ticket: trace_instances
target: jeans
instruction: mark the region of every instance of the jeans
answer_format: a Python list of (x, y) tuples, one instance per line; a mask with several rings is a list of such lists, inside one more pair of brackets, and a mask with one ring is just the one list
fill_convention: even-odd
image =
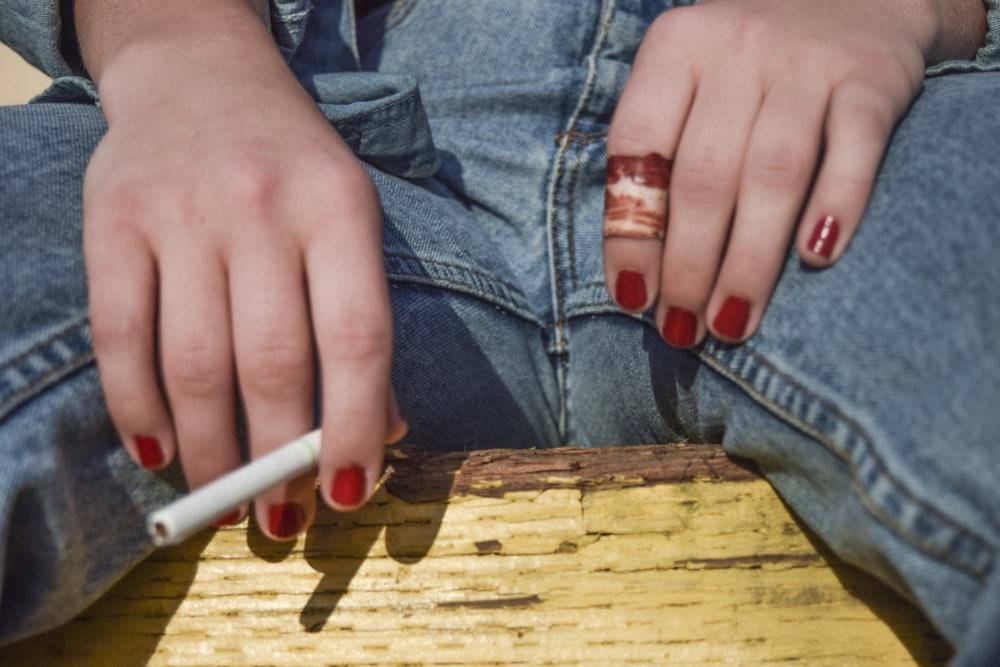
[[(846, 255), (829, 270), (810, 270), (791, 252), (759, 331), (747, 344), (732, 346), (710, 339), (696, 351), (673, 350), (660, 339), (650, 315), (626, 316), (613, 305), (604, 286), (601, 250), (606, 131), (636, 48), (649, 22), (672, 3), (637, 0), (562, 2), (499, 0), (481, 6), (444, 0), (400, 0), (354, 21), (349, 5), (317, 1), (307, 22), (282, 24), (295, 39), (283, 45), (305, 87), (367, 166), (383, 203), (385, 264), (391, 283), (396, 335), (393, 381), (413, 442), (445, 449), (574, 445), (585, 447), (685, 440), (722, 443), (729, 453), (753, 459), (788, 503), (838, 555), (880, 577), (920, 606), (957, 651), (958, 664), (989, 664), (1000, 655), (1000, 568), (1000, 444), (1000, 359), (993, 338), (1000, 330), (1000, 189), (1000, 133), (988, 114), (1000, 99), (1000, 73), (972, 72), (931, 78), (893, 136), (864, 220)], [(0, 537), (7, 545), (0, 613), (0, 641), (11, 641), (58, 624), (91, 602), (152, 549), (143, 529), (143, 514), (178, 494), (176, 480), (141, 470), (126, 456), (107, 417), (90, 344), (81, 239), (81, 181), (89, 156), (106, 128), (91, 87), (67, 77), (32, 105), (0, 109)]]

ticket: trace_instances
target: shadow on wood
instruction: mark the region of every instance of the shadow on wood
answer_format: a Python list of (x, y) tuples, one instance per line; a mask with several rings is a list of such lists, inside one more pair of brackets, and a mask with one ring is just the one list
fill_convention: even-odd
[(323, 510), (302, 542), (273, 546), (250, 529), (230, 528), (153, 557), (85, 615), (58, 631), (0, 652), (3, 665), (92, 665), (539, 664), (756, 664), (796, 660), (812, 665), (931, 665), (945, 662), (949, 650), (916, 609), (880, 583), (833, 557), (798, 524), (767, 484), (750, 468), (727, 458), (717, 446), (667, 445), (593, 450), (491, 451), (451, 454), (391, 450), (385, 479), (370, 505), (349, 515)]

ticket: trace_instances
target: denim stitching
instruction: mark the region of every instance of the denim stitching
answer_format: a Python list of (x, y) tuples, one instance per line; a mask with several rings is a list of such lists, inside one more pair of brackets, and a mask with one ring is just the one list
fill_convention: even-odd
[(607, 130), (596, 132), (582, 132), (574, 130), (569, 130), (558, 133), (555, 138), (557, 145), (565, 141), (566, 142), (578, 145), (587, 145), (604, 140), (608, 134)]
[(42, 388), (82, 368), (94, 360), (86, 318), (67, 326), (0, 366), (0, 419), (4, 418)]
[(522, 299), (526, 300), (524, 293), (515, 285), (506, 281), (497, 278), (491, 274), (454, 262), (423, 258), (415, 255), (406, 255), (399, 253), (387, 253), (385, 257), (391, 257), (407, 261), (415, 261), (421, 264), (432, 264), (463, 272), (475, 276), (481, 280), (488, 283), (494, 283), (502, 287), (506, 291), (512, 292)]
[(418, 0), (401, 0), (395, 3), (387, 15), (385, 21), (385, 29), (382, 35), (383, 37), (387, 34), (401, 25), (412, 12), (416, 5)]
[[(388, 277), (392, 280), (444, 287), (471, 295), (491, 303), (535, 324), (539, 324), (538, 318), (527, 305), (526, 301), (517, 289), (482, 273), (470, 269), (461, 265), (398, 255), (386, 255), (402, 262), (403, 266), (396, 265), (387, 268)], [(521, 296), (520, 301), (514, 296)]]
[(599, 25), (590, 51), (585, 58), (587, 74), (579, 99), (568, 121), (567, 129), (556, 135), (557, 147), (552, 176), (549, 181), (546, 216), (546, 227), (549, 239), (549, 268), (553, 289), (553, 303), (557, 322), (556, 333), (556, 351), (560, 356), (557, 384), (559, 395), (559, 433), (562, 444), (566, 446), (568, 435), (568, 401), (566, 379), (568, 375), (568, 346), (566, 338), (567, 317), (565, 311), (565, 295), (562, 282), (557, 213), (557, 192), (566, 172), (566, 157), (578, 122), (592, 94), (597, 81), (598, 55), (605, 44), (616, 9), (616, 0), (604, 1), (598, 13)]
[[(858, 424), (842, 413), (837, 407), (818, 397), (749, 348), (725, 350), (711, 343), (699, 354), (709, 365), (726, 377), (740, 385), (751, 398), (781, 418), (815, 439), (850, 467), (854, 481), (860, 488), (859, 497), (868, 509), (899, 538), (932, 557), (956, 568), (978, 581), (984, 581), (994, 569), (995, 553), (989, 543), (952, 519), (916, 498), (905, 486), (892, 476), (884, 462), (875, 452), (871, 436)], [(889, 502), (908, 503), (921, 511), (924, 520), (932, 522), (931, 533), (952, 533), (943, 540), (948, 546), (943, 547), (915, 535), (901, 524), (898, 516), (903, 510), (893, 511), (886, 506)], [(842, 448), (828, 434), (839, 425), (849, 433)], [(880, 482), (886, 485), (883, 501), (874, 497)], [(801, 406), (796, 410), (790, 401), (798, 401)]]

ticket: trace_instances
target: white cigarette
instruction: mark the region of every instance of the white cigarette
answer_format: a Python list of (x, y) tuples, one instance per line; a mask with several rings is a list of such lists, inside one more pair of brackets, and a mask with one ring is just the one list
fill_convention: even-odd
[(147, 530), (156, 546), (169, 546), (178, 544), (269, 489), (308, 471), (317, 465), (321, 430), (315, 430), (212, 482), (160, 509), (149, 514), (147, 518)]

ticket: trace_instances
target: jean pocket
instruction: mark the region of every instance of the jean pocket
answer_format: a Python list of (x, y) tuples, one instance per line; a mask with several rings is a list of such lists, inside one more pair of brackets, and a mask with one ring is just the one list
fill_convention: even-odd
[(438, 162), (429, 124), (415, 80), (410, 76), (359, 72), (317, 74), (303, 83), (319, 103), (321, 110), (359, 158), (388, 173), (408, 179), (424, 178), (433, 174), (438, 168)]

